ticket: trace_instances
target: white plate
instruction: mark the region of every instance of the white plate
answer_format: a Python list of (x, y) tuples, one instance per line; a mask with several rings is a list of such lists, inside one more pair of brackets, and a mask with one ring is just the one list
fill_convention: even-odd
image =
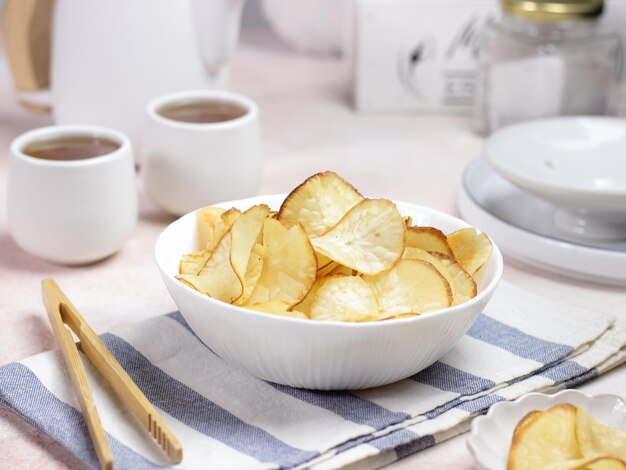
[(484, 159), (498, 174), (527, 192), (543, 199), (561, 208), (557, 215), (556, 223), (565, 229), (580, 236), (595, 239), (626, 240), (626, 120), (606, 117), (561, 117), (526, 122), (507, 127), (496, 132), (487, 140), (483, 155)]
[(583, 280), (589, 280), (615, 285), (626, 285), (626, 241), (599, 241), (581, 240), (574, 235), (561, 230), (554, 222), (556, 207), (523, 192), (499, 176), (482, 161), (477, 160), (470, 163), (465, 169), (458, 203), (460, 212), (465, 220), (487, 233), (500, 247), (504, 254), (525, 264), (552, 272)]
[(492, 406), (486, 415), (475, 419), (472, 423), (470, 436), (467, 441), (467, 445), (479, 468), (486, 470), (505, 470), (512, 436), (517, 423), (528, 413), (534, 410), (544, 410), (561, 403), (569, 403), (582, 406), (597, 420), (608, 426), (626, 429), (626, 402), (618, 396), (608, 395), (589, 396), (575, 390), (565, 390), (553, 395), (534, 393), (527, 394), (512, 402), (501, 402)]

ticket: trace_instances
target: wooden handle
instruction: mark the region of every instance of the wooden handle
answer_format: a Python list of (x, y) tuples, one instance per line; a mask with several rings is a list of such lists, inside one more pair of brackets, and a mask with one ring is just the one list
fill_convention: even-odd
[(51, 25), (54, 0), (6, 0), (2, 22), (2, 28), (5, 48), (15, 87), (19, 90), (31, 91), (48, 87), (50, 82)]
[(128, 375), (119, 363), (69, 300), (52, 279), (43, 281), (44, 292), (53, 292), (59, 301), (61, 318), (80, 339), (82, 350), (133, 414), (149, 432), (173, 463), (180, 463), (182, 459), (182, 447), (176, 437), (149, 401)]
[(59, 294), (58, 285), (52, 280), (47, 280), (42, 283), (44, 301), (52, 327), (55, 336), (66, 365), (72, 384), (85, 420), (100, 463), (103, 470), (111, 470), (113, 466), (112, 453), (105, 434), (87, 379), (84, 367), (71, 333), (63, 323), (61, 309), (64, 300)]

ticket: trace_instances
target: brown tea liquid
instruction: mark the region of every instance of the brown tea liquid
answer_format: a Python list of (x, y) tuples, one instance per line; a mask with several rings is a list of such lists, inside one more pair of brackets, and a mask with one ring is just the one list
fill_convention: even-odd
[(218, 123), (233, 120), (242, 117), (247, 113), (247, 109), (239, 105), (232, 102), (217, 100), (207, 100), (205, 101), (199, 101), (181, 104), (175, 104), (163, 107), (158, 111), (161, 116), (171, 120), (192, 123)]
[(62, 161), (79, 160), (93, 158), (111, 153), (120, 148), (119, 144), (111, 140), (105, 138), (86, 136), (69, 136), (56, 139), (45, 140), (33, 143), (26, 147), (23, 151), (26, 155), (36, 158), (47, 160)]

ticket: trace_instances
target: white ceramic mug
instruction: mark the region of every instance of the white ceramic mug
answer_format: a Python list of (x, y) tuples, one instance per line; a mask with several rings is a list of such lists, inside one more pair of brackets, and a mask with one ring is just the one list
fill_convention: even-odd
[[(186, 91), (157, 98), (148, 105), (146, 125), (142, 142), (143, 164), (142, 168), (144, 189), (150, 198), (163, 209), (171, 214), (180, 215), (221, 201), (239, 199), (255, 195), (260, 187), (262, 168), (262, 155), (258, 108), (254, 102), (241, 95), (220, 91)], [(230, 120), (210, 123), (192, 123), (165, 118), (160, 112), (168, 107), (207, 101), (216, 101), (233, 104), (246, 110), (244, 115)]]
[[(138, 216), (138, 201), (132, 147), (129, 139), (119, 132), (95, 126), (68, 126), (47, 127), (33, 130), (20, 135), (11, 144), (8, 184), (8, 209), (9, 231), (16, 243), (25, 250), (53, 262), (64, 264), (84, 264), (102, 259), (116, 252), (134, 229)], [(117, 144), (118, 148), (104, 155), (76, 160), (47, 160), (30, 156), (24, 150), (35, 143), (75, 136), (107, 139)]]

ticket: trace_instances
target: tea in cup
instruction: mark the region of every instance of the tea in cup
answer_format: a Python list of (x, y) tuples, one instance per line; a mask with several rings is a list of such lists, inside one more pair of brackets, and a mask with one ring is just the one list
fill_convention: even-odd
[(61, 161), (82, 160), (105, 155), (119, 149), (120, 145), (116, 142), (102, 137), (95, 136), (69, 135), (59, 138), (39, 141), (29, 144), (23, 149), (23, 153), (29, 156), (45, 160)]

